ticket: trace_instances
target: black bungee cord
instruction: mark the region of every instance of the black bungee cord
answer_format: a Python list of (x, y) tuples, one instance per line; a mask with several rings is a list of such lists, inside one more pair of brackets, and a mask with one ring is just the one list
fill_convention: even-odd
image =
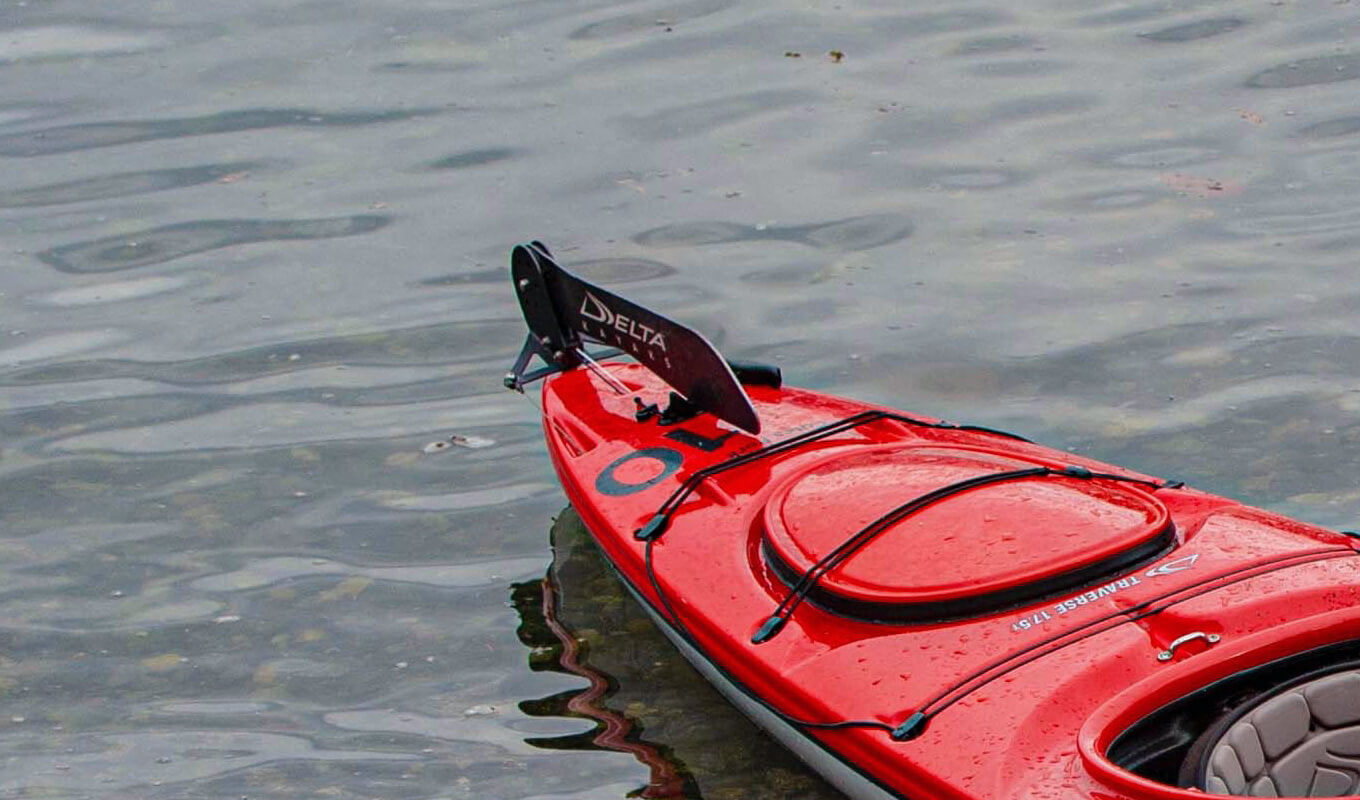
[[(644, 566), (650, 584), (676, 634), (698, 652), (702, 650), (662, 588), (655, 572), (653, 547), (666, 530), (672, 515), (706, 478), (878, 420), (889, 420), (925, 428), (970, 431), (992, 434), (1024, 442), (1031, 440), (1008, 432), (986, 427), (927, 421), (892, 412), (868, 410), (693, 472), (666, 500), (651, 519), (633, 535), (645, 543)], [(1160, 482), (1110, 473), (1098, 473), (1081, 466), (1054, 468), (1043, 466), (976, 476), (933, 490), (894, 508), (847, 539), (806, 571), (751, 640), (758, 645), (776, 636), (823, 575), (838, 566), (878, 535), (922, 508), (969, 489), (1012, 480), (1053, 475), (1084, 479), (1100, 478), (1142, 485), (1154, 489), (1183, 487), (1180, 481)], [(929, 715), (919, 711), (910, 715), (902, 724), (895, 726), (875, 720), (850, 720), (823, 722), (801, 719), (742, 689), (747, 697), (789, 725), (801, 728), (827, 730), (858, 728), (882, 730), (900, 742), (918, 735)]]
[[(833, 722), (826, 722), (802, 719), (780, 709), (765, 699), (748, 691), (733, 679), (732, 684), (748, 698), (787, 724), (804, 729), (829, 730), (860, 728), (880, 730), (891, 734), (896, 728), (892, 725), (875, 720), (844, 720)], [(678, 636), (697, 652), (703, 652), (697, 641), (671, 603), (666, 593), (662, 590), (654, 568), (653, 551), (656, 539), (647, 539), (645, 546), (645, 568), (650, 585), (661, 603), (668, 621)]]
[(634, 532), (635, 539), (646, 541), (660, 537), (668, 527), (670, 519), (680, 505), (707, 478), (767, 457), (784, 453), (806, 444), (880, 420), (890, 420), (917, 427), (986, 433), (1028, 443), (1028, 439), (1012, 433), (982, 426), (956, 424), (942, 421), (932, 422), (893, 412), (873, 410), (859, 413), (768, 445), (750, 452), (734, 456), (722, 462), (694, 472), (674, 491), (645, 525)]
[[(1194, 583), (1176, 588), (1127, 608), (1122, 608), (1087, 622), (1076, 628), (1046, 637), (994, 661), (937, 693), (905, 718), (904, 722), (890, 733), (895, 741), (908, 741), (921, 735), (930, 720), (981, 687), (1047, 654), (1102, 633), (1118, 625), (1152, 616), (1197, 595), (1190, 592), (1216, 582), (1228, 585), (1256, 577), (1262, 568), (1280, 568), (1340, 557), (1353, 557), (1358, 554), (1353, 548), (1339, 547), (1292, 553), (1264, 563), (1258, 562), (1206, 577)], [(1185, 599), (1175, 597), (1189, 593)]]
[(1178, 487), (1180, 482), (1165, 483), (1108, 473), (1098, 473), (1079, 466), (1055, 468), (1041, 466), (974, 476), (932, 490), (895, 507), (848, 538), (821, 558), (800, 577), (752, 639), (752, 644), (760, 644), (774, 637), (783, 628), (796, 608), (808, 597), (822, 577), (848, 559), (879, 535), (904, 519), (933, 504), (969, 490), (993, 484), (1029, 478), (1055, 476), (1088, 480), (1097, 478), (1137, 484), (1154, 489)]

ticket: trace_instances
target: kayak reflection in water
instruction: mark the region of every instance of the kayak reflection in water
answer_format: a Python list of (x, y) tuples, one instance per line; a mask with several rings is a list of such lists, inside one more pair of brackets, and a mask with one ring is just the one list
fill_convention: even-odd
[[(604, 577), (607, 603), (617, 606), (624, 601), (620, 588), (603, 569), (602, 562), (578, 523), (573, 530), (559, 520), (576, 517), (568, 509), (553, 527), (555, 559), (543, 579), (513, 585), (513, 601), (520, 615), (519, 639), (530, 649), (529, 662), (531, 669), (578, 675), (589, 683), (584, 689), (519, 703), (520, 710), (529, 715), (582, 718), (595, 721), (595, 728), (582, 734), (527, 739), (528, 744), (545, 749), (582, 750), (607, 750), (630, 754), (651, 771), (647, 785), (634, 795), (655, 800), (700, 796), (686, 770), (662, 747), (641, 740), (642, 724), (609, 707), (605, 701), (617, 692), (618, 684), (613, 677), (588, 663), (589, 638), (575, 634), (560, 618), (561, 588), (558, 583), (563, 575), (579, 579), (568, 583), (574, 589), (595, 588)], [(589, 601), (602, 599), (590, 594)]]

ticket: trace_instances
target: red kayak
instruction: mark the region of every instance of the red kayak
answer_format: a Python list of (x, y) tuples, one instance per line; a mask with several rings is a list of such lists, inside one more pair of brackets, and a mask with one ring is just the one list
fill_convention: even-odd
[[(1172, 481), (1047, 448), (1010, 434), (784, 386), (776, 368), (728, 363), (696, 332), (571, 275), (538, 242), (514, 248), (511, 273), (531, 334), (506, 383), (516, 389), (541, 378), (545, 437), (564, 490), (621, 579), (680, 651), (741, 710), (852, 798), (1009, 798), (1202, 798), (1205, 794), (1318, 797), (1360, 793), (1360, 562), (1355, 535), (1307, 525)], [(592, 342), (628, 359), (587, 353)]]

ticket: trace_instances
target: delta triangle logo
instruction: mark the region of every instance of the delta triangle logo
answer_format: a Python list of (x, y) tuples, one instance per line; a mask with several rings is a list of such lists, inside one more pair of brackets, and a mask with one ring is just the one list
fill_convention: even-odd
[(615, 315), (610, 309), (590, 292), (586, 292), (579, 312), (582, 316), (610, 327), (614, 324)]
[(1154, 577), (1171, 574), (1192, 568), (1201, 554), (1192, 554), (1163, 564), (1146, 572), (1145, 577)]
[(579, 312), (582, 317), (601, 324), (605, 329), (633, 341), (616, 342), (617, 346), (625, 347), (634, 343), (666, 351), (666, 342), (662, 332), (621, 313), (616, 312), (588, 290), (584, 295)]

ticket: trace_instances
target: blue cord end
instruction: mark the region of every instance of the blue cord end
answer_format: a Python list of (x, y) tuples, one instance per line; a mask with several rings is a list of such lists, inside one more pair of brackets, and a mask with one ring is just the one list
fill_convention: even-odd
[(1069, 465), (1062, 470), (1062, 474), (1071, 477), (1084, 479), (1088, 479), (1092, 477), (1092, 472), (1088, 469), (1084, 467), (1073, 465)]
[(927, 717), (925, 713), (919, 711), (912, 714), (900, 725), (891, 732), (891, 737), (896, 741), (909, 741), (918, 737), (925, 730)]
[(669, 518), (663, 514), (656, 514), (641, 528), (634, 532), (635, 539), (642, 541), (650, 541), (658, 538), (664, 533), (668, 526)]
[(787, 621), (787, 618), (776, 615), (770, 617), (752, 637), (750, 641), (754, 644), (760, 644), (765, 642), (774, 637), (783, 627)]

